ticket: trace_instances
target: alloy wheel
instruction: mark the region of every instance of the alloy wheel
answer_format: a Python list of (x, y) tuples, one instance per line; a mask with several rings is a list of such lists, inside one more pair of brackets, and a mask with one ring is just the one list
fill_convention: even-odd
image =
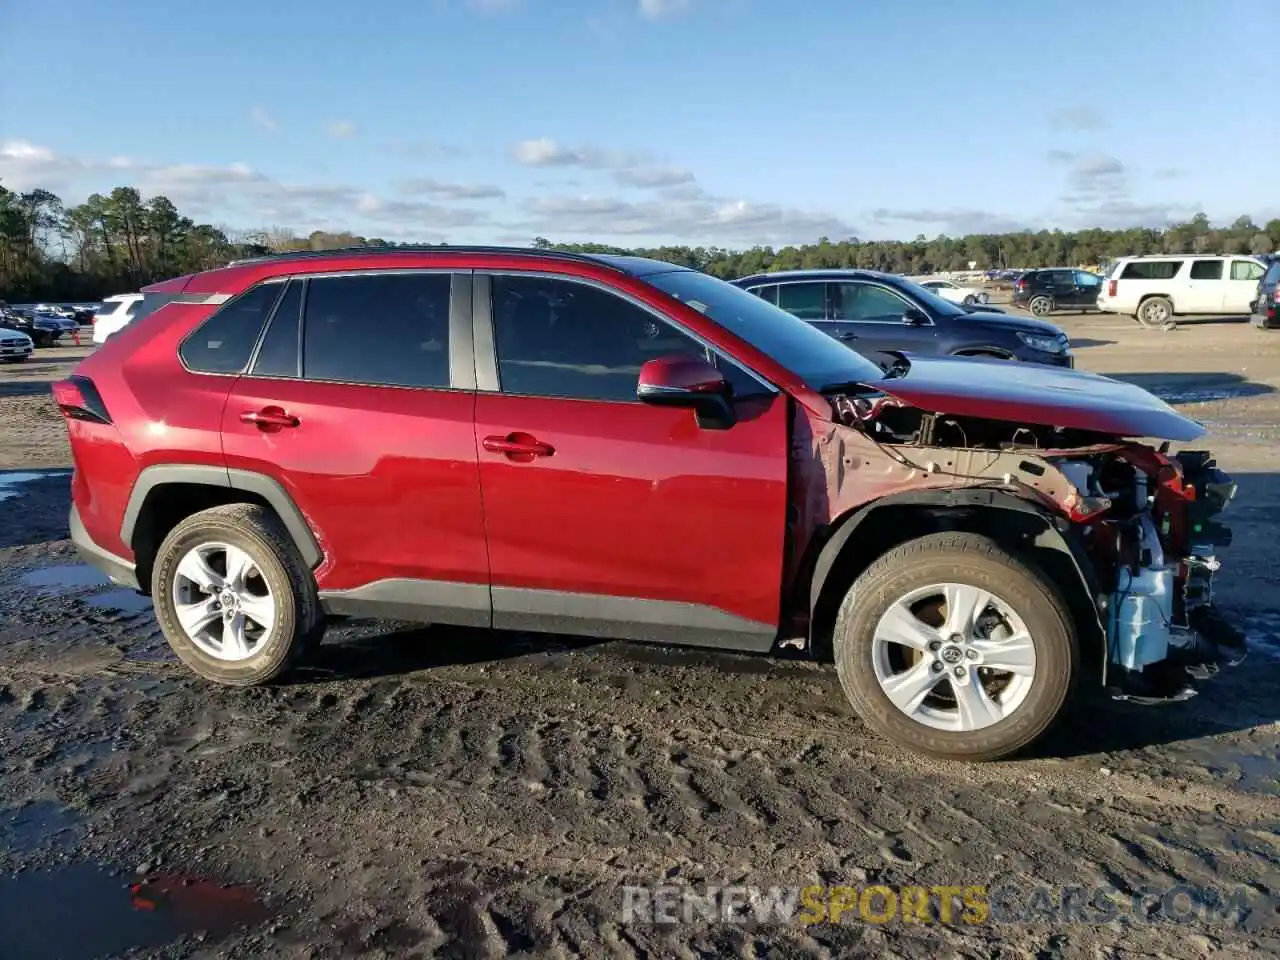
[(977, 587), (954, 583), (940, 583), (913, 590), (890, 605), (877, 623), (872, 644), (873, 670), (882, 690), (899, 711), (925, 726), (952, 732), (970, 732), (986, 728), (1012, 715), (1026, 699), (1035, 682), (1036, 656), (1031, 634), (1011, 606), (999, 596)]
[(253, 558), (242, 548), (222, 542), (208, 542), (190, 549), (182, 558), (175, 571), (172, 587), (172, 599), (177, 619), (187, 636), (202, 652), (215, 659), (232, 662), (245, 660), (253, 656), (270, 633), (276, 617), (276, 604), (265, 578)]

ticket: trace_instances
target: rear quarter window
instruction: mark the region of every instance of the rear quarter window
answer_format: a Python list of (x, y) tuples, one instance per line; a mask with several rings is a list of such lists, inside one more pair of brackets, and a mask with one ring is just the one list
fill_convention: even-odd
[(1180, 259), (1174, 260), (1154, 260), (1132, 261), (1126, 263), (1119, 279), (1160, 280), (1166, 280), (1173, 279), (1178, 273), (1185, 261)]
[(224, 374), (241, 374), (247, 365), (263, 327), (285, 286), (283, 282), (266, 282), (252, 288), (230, 301), (188, 335), (179, 348), (179, 354), (185, 366), (194, 372)]

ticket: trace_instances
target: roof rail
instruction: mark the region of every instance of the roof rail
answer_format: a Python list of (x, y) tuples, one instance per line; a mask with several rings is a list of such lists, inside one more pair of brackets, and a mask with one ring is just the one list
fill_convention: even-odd
[(379, 246), (363, 245), (329, 249), (288, 251), (230, 261), (229, 266), (333, 256), (362, 256), (401, 253), (440, 253), (489, 254), (547, 259), (587, 263), (623, 272), (622, 268), (596, 255), (540, 248), (510, 247), (495, 245), (413, 245)]

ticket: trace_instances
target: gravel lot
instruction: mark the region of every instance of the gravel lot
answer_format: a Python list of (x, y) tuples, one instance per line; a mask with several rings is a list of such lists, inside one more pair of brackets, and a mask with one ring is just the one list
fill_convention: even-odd
[[(1280, 642), (1275, 543), (1280, 540), (1280, 337), (1238, 323), (1192, 322), (1169, 334), (1142, 330), (1126, 318), (1057, 317), (1077, 341), (1081, 366), (1134, 380), (1211, 426), (1208, 444), (1242, 487), (1227, 516), (1237, 540), (1225, 554), (1219, 601), (1246, 624), (1255, 648), (1250, 659), (1189, 703), (1156, 709), (1112, 703), (1083, 710), (1038, 759), (971, 767), (915, 759), (869, 736), (847, 709), (832, 670), (804, 663), (627, 644), (358, 622), (331, 630), (318, 662), (288, 685), (245, 691), (213, 688), (189, 676), (169, 653), (142, 597), (109, 587), (76, 561), (66, 536), (69, 452), (47, 389), (87, 348), (42, 349), (28, 364), (0, 370), (0, 471), (63, 471), (26, 478), (0, 472), (0, 957), (94, 957), (135, 949), (167, 956), (733, 956), (1196, 957), (1222, 953), (1253, 957), (1280, 954)], [(706, 924), (622, 923), (623, 886), (660, 884), (995, 886), (1117, 888), (1127, 909), (1106, 925), (1038, 920), (968, 923)], [(1152, 905), (1130, 916), (1129, 896), (1179, 887), (1244, 892), (1251, 910), (1234, 922), (1196, 913), (1176, 922)]]

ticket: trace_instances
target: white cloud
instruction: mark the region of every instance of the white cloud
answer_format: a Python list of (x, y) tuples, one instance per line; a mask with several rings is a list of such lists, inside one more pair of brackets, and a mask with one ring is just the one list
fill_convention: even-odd
[(410, 198), (384, 198), (355, 185), (338, 183), (283, 183), (246, 164), (147, 164), (123, 158), (98, 159), (61, 155), (45, 147), (17, 141), (0, 141), (0, 181), (11, 190), (28, 190), (38, 186), (58, 192), (68, 204), (80, 203), (89, 193), (126, 183), (137, 187), (145, 197), (164, 194), (184, 213), (193, 217), (248, 226), (282, 223), (300, 231), (351, 229), (371, 235), (437, 237), (442, 230), (483, 225), (490, 217), (486, 212)]
[(510, 155), (519, 165), (543, 168), (564, 168), (573, 167), (607, 172), (619, 185), (645, 189), (662, 188), (696, 182), (693, 173), (685, 168), (656, 162), (652, 156), (646, 152), (610, 150), (589, 146), (574, 147), (563, 145), (548, 136), (516, 142), (510, 149)]
[(795, 209), (781, 205), (715, 197), (702, 192), (683, 197), (667, 195), (637, 202), (617, 197), (587, 195), (540, 197), (523, 203), (530, 219), (511, 225), (529, 231), (529, 235), (541, 235), (564, 239), (660, 238), (685, 242), (735, 245), (778, 244), (811, 242), (824, 235), (839, 239), (855, 234), (855, 229), (836, 215)]
[(674, 15), (684, 11), (690, 6), (691, 0), (638, 0), (638, 9), (641, 16), (647, 19), (655, 20)]
[(253, 106), (250, 111), (250, 120), (253, 125), (263, 130), (271, 132), (278, 130), (279, 124), (277, 120), (265, 107), (259, 106)]
[(328, 123), (325, 128), (325, 133), (330, 137), (336, 139), (352, 139), (356, 137), (358, 132), (356, 125), (352, 122), (348, 120), (336, 120)]
[[(927, 234), (941, 233), (955, 237), (978, 233), (990, 234), (1014, 232), (1032, 228), (1028, 222), (1001, 214), (981, 210), (958, 208), (936, 209), (900, 209), (880, 208), (872, 211), (871, 220), (879, 224), (894, 223), (913, 225), (912, 229), (928, 226)], [(903, 234), (907, 231), (898, 230), (894, 234)]]
[(1104, 129), (1109, 125), (1107, 119), (1098, 109), (1088, 106), (1071, 106), (1058, 109), (1052, 112), (1049, 119), (1052, 126), (1058, 130), (1076, 132), (1096, 131)]
[(416, 177), (397, 181), (395, 187), (404, 195), (424, 195), (453, 200), (502, 199), (506, 194), (503, 188), (494, 185), (444, 182), (428, 177)]

